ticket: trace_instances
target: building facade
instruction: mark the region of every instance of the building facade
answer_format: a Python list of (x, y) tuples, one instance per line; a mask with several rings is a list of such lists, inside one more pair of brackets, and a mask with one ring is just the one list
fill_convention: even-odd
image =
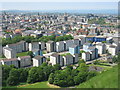
[(20, 56), (22, 57), (18, 57), (19, 62), (19, 66), (20, 68), (30, 66), (32, 65), (31, 61), (31, 57), (29, 56)]
[(74, 45), (70, 47), (69, 48), (69, 53), (72, 54), (79, 54), (80, 53), (80, 49), (79, 46), (75, 45)]
[(46, 44), (46, 49), (48, 52), (52, 52), (56, 51), (55, 44), (55, 42), (53, 41), (48, 41)]
[(1, 59), (2, 66), (3, 65), (13, 65), (18, 68), (19, 67), (18, 63), (18, 59), (16, 58), (13, 58), (9, 59)]
[(64, 41), (59, 41), (61, 42), (56, 42), (56, 52), (60, 52), (65, 51), (65, 47), (64, 49), (65, 45), (64, 47)]
[(3, 52), (4, 56), (8, 59), (12, 58), (16, 58), (16, 51), (12, 49), (7, 47), (3, 47)]
[(52, 65), (59, 64), (62, 66), (63, 66), (62, 56), (56, 53), (55, 53), (51, 55), (50, 58), (50, 62)]
[(15, 51), (17, 52), (15, 53), (19, 53), (25, 51), (26, 51), (26, 42), (24, 41), (20, 41), (20, 42), (13, 44), (9, 44), (5, 46), (8, 47), (14, 50)]
[(46, 58), (43, 56), (38, 56), (40, 55), (36, 56), (33, 58), (33, 66), (39, 67), (37, 66), (39, 66), (43, 63), (46, 62)]

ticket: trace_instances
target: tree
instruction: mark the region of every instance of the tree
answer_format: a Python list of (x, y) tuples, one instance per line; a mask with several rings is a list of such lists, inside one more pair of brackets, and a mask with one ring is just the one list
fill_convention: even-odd
[(83, 72), (88, 72), (88, 67), (85, 63), (81, 63), (79, 67), (77, 69), (78, 71)]
[(66, 82), (67, 80), (67, 86), (73, 86), (74, 85), (74, 81), (72, 76), (70, 75), (68, 75)]
[(19, 77), (20, 77), (19, 73), (20, 73), (18, 69), (13, 68), (10, 72), (9, 75), (8, 79), (7, 80), (7, 85), (11, 85), (11, 86), (19, 84)]
[(53, 84), (54, 80), (54, 76), (55, 77), (53, 73), (52, 72), (49, 76), (48, 82), (51, 84)]
[(9, 76), (9, 73), (13, 67), (14, 66), (2, 65), (2, 80), (6, 80)]
[(43, 81), (44, 79), (44, 73), (42, 68), (40, 67), (38, 67), (37, 71), (38, 77), (37, 81)]
[(14, 68), (14, 66), (13, 65), (7, 66), (9, 65), (2, 65), (2, 85), (5, 86), (6, 86), (6, 82), (9, 76), (9, 74), (12, 68)]
[(61, 68), (60, 64), (55, 64), (53, 67), (55, 71), (58, 70), (62, 69)]
[(96, 60), (92, 63), (96, 65), (97, 64), (99, 64), (99, 60)]
[(88, 73), (87, 80), (88, 80), (93, 77), (97, 75), (97, 72), (95, 71), (91, 71)]
[(102, 41), (102, 43), (106, 43), (106, 41)]
[(45, 68), (43, 67), (47, 66), (47, 63), (45, 62), (43, 62), (41, 66), (41, 67)]
[(45, 66), (43, 69), (43, 71), (45, 78), (44, 76), (44, 80), (48, 80), (48, 78), (51, 72), (52, 73), (53, 73), (54, 69), (51, 65), (47, 65), (49, 66)]
[(24, 40), (29, 43), (31, 43), (31, 41), (35, 39), (33, 36), (24, 36), (23, 39)]
[(77, 85), (85, 81), (86, 81), (87, 73), (88, 72), (79, 72), (79, 74), (78, 75), (74, 77), (74, 81), (76, 85)]
[(78, 62), (79, 67), (81, 63), (85, 63), (86, 62), (82, 59), (81, 58)]
[(118, 53), (118, 55), (113, 57), (112, 60), (113, 63), (119, 63), (120, 61), (120, 53)]
[(71, 65), (67, 65), (66, 69), (68, 69), (72, 70), (73, 68), (73, 66)]
[(19, 81), (22, 82), (26, 82), (27, 80), (29, 69), (27, 68), (22, 68), (18, 69), (19, 71), (20, 76), (19, 77)]
[(63, 87), (69, 86), (67, 84), (67, 79), (68, 75), (64, 72), (66, 71), (62, 71), (59, 73), (57, 73), (54, 75), (54, 77), (55, 75), (54, 80), (53, 84)]
[(31, 56), (32, 59), (34, 56), (32, 51), (28, 51), (27, 54), (27, 55)]
[(29, 72), (27, 80), (28, 83), (32, 83), (36, 82), (39, 77), (37, 73), (37, 67), (32, 67), (29, 71)]
[(7, 85), (9, 86), (13, 86), (18, 84), (18, 78), (13, 76), (10, 76), (7, 80)]

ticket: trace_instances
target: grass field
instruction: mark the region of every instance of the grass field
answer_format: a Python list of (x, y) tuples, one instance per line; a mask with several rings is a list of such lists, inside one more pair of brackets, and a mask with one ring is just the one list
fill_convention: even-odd
[(51, 88), (47, 85), (47, 81), (43, 82), (38, 82), (33, 84), (29, 84), (21, 85), (17, 86), (17, 88)]
[(33, 84), (29, 84), (21, 85), (17, 86), (17, 88), (60, 88), (60, 87), (53, 85), (47, 83), (49, 82), (45, 81), (43, 82), (38, 82)]
[(23, 56), (28, 56), (27, 52), (20, 52), (22, 53), (17, 53), (17, 55), (18, 57)]
[(42, 81), (44, 82), (39, 82), (31, 84), (23, 83), (21, 83), (17, 86), (11, 86), (9, 87), (10, 86), (4, 87), (2, 88), (61, 88), (58, 86), (52, 85), (47, 82), (49, 81)]
[(118, 66), (116, 66), (114, 67), (109, 70), (105, 71), (102, 73), (98, 75), (83, 83), (75, 87), (80, 88), (118, 88)]

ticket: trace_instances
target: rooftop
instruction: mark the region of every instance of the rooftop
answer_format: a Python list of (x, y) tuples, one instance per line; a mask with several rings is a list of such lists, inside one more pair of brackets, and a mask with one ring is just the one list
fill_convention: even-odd
[(7, 61), (17, 61), (19, 59), (15, 58), (10, 58), (12, 59), (2, 59), (0, 60)]
[(38, 60), (44, 57), (45, 56), (43, 56), (37, 55), (39, 56), (36, 56), (33, 58)]
[(7, 49), (7, 50), (11, 51), (14, 50), (8, 47), (3, 47), (3, 49)]
[(73, 46), (69, 47), (70, 48), (75, 48), (79, 45), (71, 45)]
[(27, 58), (32, 58), (29, 56), (20, 56), (22, 57), (18, 57), (22, 59)]

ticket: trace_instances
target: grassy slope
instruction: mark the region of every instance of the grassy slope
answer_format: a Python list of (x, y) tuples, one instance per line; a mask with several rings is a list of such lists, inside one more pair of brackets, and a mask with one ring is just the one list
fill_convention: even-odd
[(118, 66), (116, 66), (112, 68), (111, 69), (100, 74), (95, 77), (94, 77), (87, 81), (77, 86), (77, 88), (118, 88)]

